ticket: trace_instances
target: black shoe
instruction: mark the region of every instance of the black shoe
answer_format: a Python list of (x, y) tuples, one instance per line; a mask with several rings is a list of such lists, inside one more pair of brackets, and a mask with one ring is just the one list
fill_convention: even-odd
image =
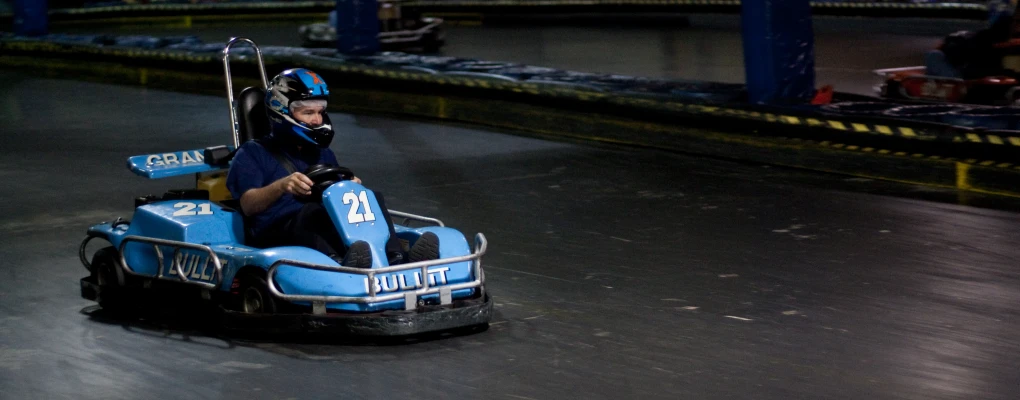
[(415, 262), (439, 259), (439, 239), (437, 235), (431, 232), (426, 232), (418, 238), (410, 250), (409, 258), (409, 262)]
[(370, 245), (364, 241), (357, 241), (349, 247), (341, 265), (348, 267), (368, 269), (372, 267), (372, 255)]

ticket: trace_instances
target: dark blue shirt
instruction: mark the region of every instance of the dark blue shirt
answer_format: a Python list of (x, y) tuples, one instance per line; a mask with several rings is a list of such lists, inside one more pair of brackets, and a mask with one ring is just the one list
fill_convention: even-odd
[[(249, 141), (241, 145), (231, 162), (227, 180), (227, 187), (234, 199), (240, 199), (243, 194), (249, 190), (264, 187), (290, 174), (273, 156), (263, 145), (254, 141)], [(283, 219), (293, 215), (304, 206), (291, 195), (286, 193), (273, 203), (264, 211), (254, 216), (254, 234), (258, 235), (267, 227)], [(298, 173), (304, 171), (311, 165), (320, 164), (339, 165), (333, 150), (326, 148), (320, 150), (318, 159), (310, 163), (308, 158), (304, 159), (288, 151), (280, 151), (293, 163)]]

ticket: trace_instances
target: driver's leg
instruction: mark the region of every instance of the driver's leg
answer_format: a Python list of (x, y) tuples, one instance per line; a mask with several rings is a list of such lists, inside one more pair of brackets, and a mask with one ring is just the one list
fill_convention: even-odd
[(407, 260), (407, 255), (402, 246), (395, 232), (394, 224), (387, 208), (385, 204), (383, 196), (381, 192), (375, 191), (374, 193), (378, 204), (381, 209), (384, 219), (387, 223), (390, 234), (389, 239), (386, 244), (386, 253), (389, 259), (389, 264), (392, 265), (401, 263)]
[(346, 251), (344, 244), (325, 209), (320, 203), (306, 203), (284, 226), (283, 230), (288, 239), (289, 245), (294, 245), (308, 247), (321, 252), (334, 259), (342, 257)]

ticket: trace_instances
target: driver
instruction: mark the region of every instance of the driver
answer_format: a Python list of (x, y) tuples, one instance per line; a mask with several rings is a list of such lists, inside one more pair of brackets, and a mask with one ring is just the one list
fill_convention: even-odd
[[(308, 69), (288, 69), (272, 79), (264, 100), (272, 132), (262, 140), (249, 141), (241, 145), (231, 163), (226, 184), (232, 196), (239, 200), (244, 214), (252, 218), (253, 245), (257, 247), (302, 246), (317, 250), (346, 265), (350, 265), (340, 257), (363, 260), (364, 254), (371, 253), (366, 242), (353, 243), (349, 252), (345, 247), (325, 208), (318, 202), (301, 202), (294, 197), (311, 195), (313, 181), (301, 172), (316, 164), (338, 166), (337, 155), (328, 147), (335, 135), (326, 111), (329, 90), (320, 76)], [(390, 240), (386, 247), (391, 266), (406, 259), (390, 223)], [(389, 220), (381, 194), (376, 193), (377, 201)], [(352, 177), (353, 182), (362, 183), (358, 177)]]

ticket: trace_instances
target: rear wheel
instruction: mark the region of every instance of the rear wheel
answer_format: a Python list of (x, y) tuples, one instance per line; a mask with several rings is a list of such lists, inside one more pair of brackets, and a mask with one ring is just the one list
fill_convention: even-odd
[(116, 311), (124, 307), (123, 302), (119, 300), (119, 295), (123, 290), (117, 275), (118, 261), (119, 256), (117, 250), (113, 247), (107, 247), (97, 251), (93, 257), (91, 264), (91, 271), (92, 275), (100, 289), (98, 299), (99, 305), (105, 310), (112, 311)]

